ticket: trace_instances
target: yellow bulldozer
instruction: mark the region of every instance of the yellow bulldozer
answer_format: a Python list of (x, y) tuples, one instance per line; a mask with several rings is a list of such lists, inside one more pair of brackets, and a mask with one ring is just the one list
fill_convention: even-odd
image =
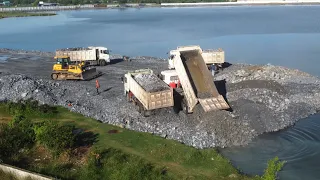
[(84, 62), (71, 62), (69, 56), (55, 56), (54, 59), (55, 59), (55, 63), (53, 66), (53, 70), (51, 76), (52, 80), (88, 80), (92, 79), (101, 75), (101, 72), (97, 72), (95, 67), (90, 69), (89, 70), (89, 66), (86, 66)]

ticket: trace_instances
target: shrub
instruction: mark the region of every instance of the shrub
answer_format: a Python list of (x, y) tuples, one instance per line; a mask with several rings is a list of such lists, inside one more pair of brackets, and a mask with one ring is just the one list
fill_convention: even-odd
[(56, 107), (53, 107), (45, 104), (43, 105), (39, 105), (38, 101), (31, 99), (27, 99), (29, 100), (20, 100), (17, 102), (9, 102), (6, 104), (7, 112), (8, 112), (12, 115), (18, 114), (22, 114), (28, 116), (32, 116), (32, 117), (36, 115), (36, 116), (45, 117), (51, 117), (58, 113)]
[(277, 174), (282, 168), (285, 162), (283, 161), (279, 161), (279, 159), (280, 158), (276, 157), (275, 158), (268, 161), (268, 165), (264, 172), (264, 173), (262, 177), (263, 180), (276, 180), (277, 178)]
[(61, 125), (54, 121), (50, 120), (47, 120), (42, 123), (34, 128), (36, 136), (36, 140), (41, 144), (45, 146), (50, 150), (51, 150), (54, 155), (59, 155), (64, 151), (67, 149), (72, 148), (75, 143), (76, 137), (74, 133), (73, 132), (75, 128), (73, 125)]
[(26, 148), (30, 148), (34, 145), (35, 139), (35, 135), (33, 129), (33, 125), (31, 121), (23, 116), (19, 115), (16, 115), (11, 122), (7, 125), (1, 125), (0, 130), (0, 156), (4, 159), (8, 159), (12, 156), (18, 154), (20, 150)]

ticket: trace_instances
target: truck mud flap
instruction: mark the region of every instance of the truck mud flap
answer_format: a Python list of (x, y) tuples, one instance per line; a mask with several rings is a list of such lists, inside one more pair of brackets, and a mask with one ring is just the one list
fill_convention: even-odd
[(217, 110), (222, 110), (229, 109), (230, 107), (225, 100), (222, 95), (218, 95), (220, 96), (214, 97), (203, 99), (198, 99), (205, 112), (207, 112)]
[(83, 72), (82, 73), (82, 79), (85, 80), (90, 80), (95, 78), (101, 75), (102, 75), (102, 73), (97, 71), (96, 68), (91, 68), (93, 69), (88, 69)]

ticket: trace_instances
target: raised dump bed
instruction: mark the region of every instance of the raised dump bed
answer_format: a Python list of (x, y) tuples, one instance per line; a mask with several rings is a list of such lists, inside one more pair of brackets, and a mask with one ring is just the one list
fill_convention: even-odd
[(173, 91), (171, 88), (155, 75), (154, 75), (152, 70), (148, 69), (142, 69), (140, 70), (132, 71), (125, 74), (124, 84), (125, 94), (129, 102), (133, 102), (136, 106), (138, 111), (145, 116), (149, 116), (151, 114), (151, 110), (162, 108), (170, 107), (174, 106)]
[(180, 80), (182, 86), (185, 99), (186, 103), (183, 108), (187, 108), (185, 110), (192, 113), (195, 106), (199, 101), (205, 112), (220, 109), (228, 109), (230, 108), (224, 99), (222, 95), (219, 94), (214, 83), (214, 80), (210, 72), (207, 68), (206, 64), (202, 56), (202, 49), (198, 46), (183, 46), (177, 48), (177, 53), (174, 61), (174, 65)]

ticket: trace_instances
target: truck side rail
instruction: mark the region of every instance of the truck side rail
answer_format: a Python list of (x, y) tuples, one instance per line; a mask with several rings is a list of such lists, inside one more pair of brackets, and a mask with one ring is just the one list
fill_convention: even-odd
[(140, 86), (132, 76), (131, 74), (128, 74), (127, 79), (128, 87), (129, 89), (134, 95), (141, 103), (147, 110), (148, 108), (148, 98), (149, 94)]
[(182, 86), (184, 92), (184, 96), (187, 102), (188, 106), (188, 112), (192, 112), (193, 110), (193, 109), (198, 102), (197, 98), (194, 91), (190, 81), (188, 77), (188, 75), (181, 58), (180, 53), (177, 53), (174, 60), (174, 66), (178, 74), (180, 82)]

